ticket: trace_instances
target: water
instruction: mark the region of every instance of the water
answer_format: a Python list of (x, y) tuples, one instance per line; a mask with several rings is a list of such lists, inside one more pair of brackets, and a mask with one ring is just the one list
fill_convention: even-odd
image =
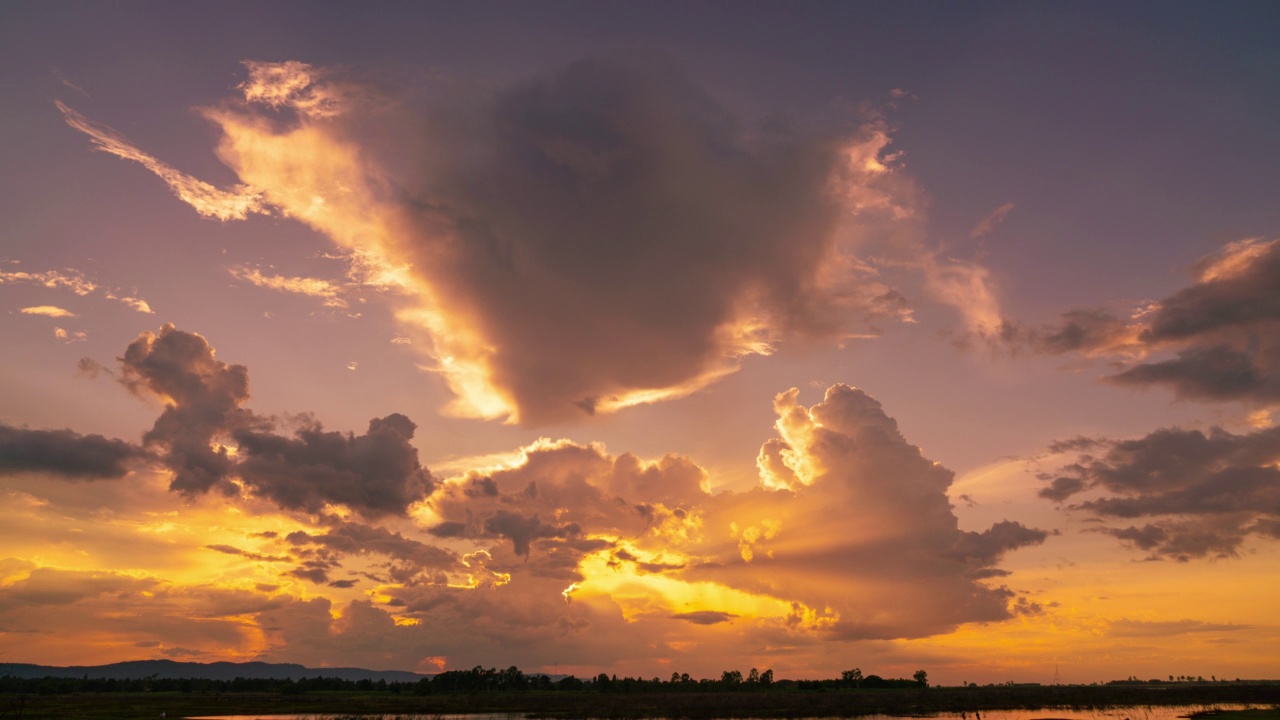
[[(961, 713), (942, 713), (926, 716), (934, 720), (1177, 720), (1193, 713), (1209, 710), (1233, 710), (1246, 709), (1254, 706), (1235, 704), (1212, 704), (1206, 705), (1116, 707), (1084, 710), (1049, 708), (1030, 710), (1019, 709)], [(521, 713), (457, 714), (406, 714), (366, 715), (304, 713), (300, 714), (225, 715), (192, 717), (188, 720), (335, 720), (339, 718), (359, 717), (363, 720), (524, 720), (525, 715)], [(904, 716), (879, 715), (868, 715), (851, 720), (917, 720)], [(799, 720), (847, 720), (851, 719), (813, 717)]]

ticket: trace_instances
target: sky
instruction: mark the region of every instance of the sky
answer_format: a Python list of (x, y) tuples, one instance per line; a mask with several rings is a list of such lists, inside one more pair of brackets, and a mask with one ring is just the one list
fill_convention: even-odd
[(0, 10), (0, 339), (0, 661), (69, 665), (144, 659), (263, 661), (423, 671), (516, 665), (526, 672), (708, 677), (753, 667), (791, 678), (834, 677), (847, 668), (899, 678), (925, 668), (932, 682), (1090, 682), (1129, 677), (1280, 678), (1280, 260), (1279, 12), (1272, 3), (544, 3), (7, 3)]

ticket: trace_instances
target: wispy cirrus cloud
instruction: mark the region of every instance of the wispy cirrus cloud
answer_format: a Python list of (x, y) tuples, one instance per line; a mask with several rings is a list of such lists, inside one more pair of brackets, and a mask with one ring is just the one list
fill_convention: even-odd
[[(78, 296), (83, 297), (91, 295), (101, 290), (106, 299), (122, 303), (138, 312), (149, 314), (154, 312), (147, 301), (134, 295), (124, 293), (117, 289), (104, 288), (97, 283), (86, 278), (84, 274), (77, 270), (71, 269), (30, 272), (18, 270), (6, 270), (0, 267), (0, 284), (9, 283), (35, 284), (51, 289), (69, 290)], [(70, 317), (75, 315), (57, 316), (58, 317)], [(8, 261), (15, 265), (17, 261)]]
[(179, 171), (139, 149), (110, 127), (94, 123), (60, 101), (54, 101), (68, 125), (88, 136), (96, 149), (140, 164), (161, 178), (177, 196), (202, 215), (222, 220), (243, 219), (252, 214), (269, 212), (261, 201), (260, 192), (243, 184), (228, 190), (223, 190)]
[(142, 298), (130, 296), (123, 296), (108, 291), (104, 296), (108, 299), (117, 301), (140, 313), (149, 314), (154, 314), (154, 310), (150, 306), (148, 302)]
[(283, 292), (308, 296), (320, 299), (326, 307), (345, 309), (350, 305), (344, 297), (344, 287), (336, 283), (324, 279), (263, 273), (260, 269), (246, 266), (237, 266), (228, 270), (233, 277), (260, 287)]
[(38, 284), (48, 288), (63, 288), (68, 289), (80, 296), (85, 296), (93, 292), (98, 288), (97, 284), (85, 278), (83, 274), (74, 270), (59, 271), (33, 272), (0, 269), (0, 284), (8, 282), (22, 282)]
[(979, 221), (969, 233), (970, 238), (975, 239), (984, 237), (990, 234), (1008, 215), (1015, 207), (1015, 203), (1011, 202), (1005, 202)]
[(1246, 631), (1254, 628), (1250, 624), (1218, 623), (1190, 620), (1164, 621), (1150, 621), (1127, 619), (1113, 620), (1108, 624), (1107, 633), (1120, 637), (1164, 637), (1197, 633), (1220, 633)]

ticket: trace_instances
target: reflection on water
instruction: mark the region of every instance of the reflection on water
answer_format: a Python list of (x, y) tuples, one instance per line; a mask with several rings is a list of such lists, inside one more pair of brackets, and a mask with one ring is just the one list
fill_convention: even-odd
[[(1246, 709), (1254, 706), (1237, 704), (1211, 704), (1187, 706), (1136, 706), (1093, 709), (1044, 708), (1036, 710), (1016, 709), (961, 713), (942, 713), (926, 716), (934, 720), (1177, 720), (1193, 713), (1211, 710), (1233, 710)], [(459, 714), (396, 714), (374, 715), (330, 714), (303, 713), (298, 714), (225, 715), (192, 717), (187, 720), (337, 720), (341, 718), (359, 718), (363, 720), (524, 720), (525, 716), (519, 713)], [(797, 720), (914, 720), (906, 716), (868, 715), (853, 719), (816, 717)]]

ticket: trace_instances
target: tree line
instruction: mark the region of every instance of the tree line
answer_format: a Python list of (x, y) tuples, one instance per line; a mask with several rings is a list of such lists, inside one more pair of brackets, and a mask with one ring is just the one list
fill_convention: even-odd
[(619, 676), (603, 673), (583, 680), (572, 675), (555, 678), (543, 673), (526, 674), (514, 666), (502, 670), (477, 666), (469, 670), (450, 670), (412, 682), (377, 680), (347, 680), (334, 677), (283, 679), (238, 677), (231, 680), (147, 677), (139, 679), (77, 678), (22, 678), (0, 675), (0, 693), (42, 694), (137, 692), (224, 693), (270, 693), (293, 694), (320, 692), (350, 692), (439, 695), (539, 692), (597, 692), (601, 693), (686, 692), (731, 692), (791, 688), (801, 690), (821, 690), (839, 688), (923, 688), (928, 686), (927, 675), (924, 670), (917, 671), (912, 679), (887, 679), (873, 674), (864, 676), (860, 668), (842, 672), (840, 678), (812, 680), (775, 680), (772, 669), (751, 668), (745, 676), (738, 670), (726, 670), (717, 678), (693, 678), (687, 673), (673, 672), (668, 679)]

